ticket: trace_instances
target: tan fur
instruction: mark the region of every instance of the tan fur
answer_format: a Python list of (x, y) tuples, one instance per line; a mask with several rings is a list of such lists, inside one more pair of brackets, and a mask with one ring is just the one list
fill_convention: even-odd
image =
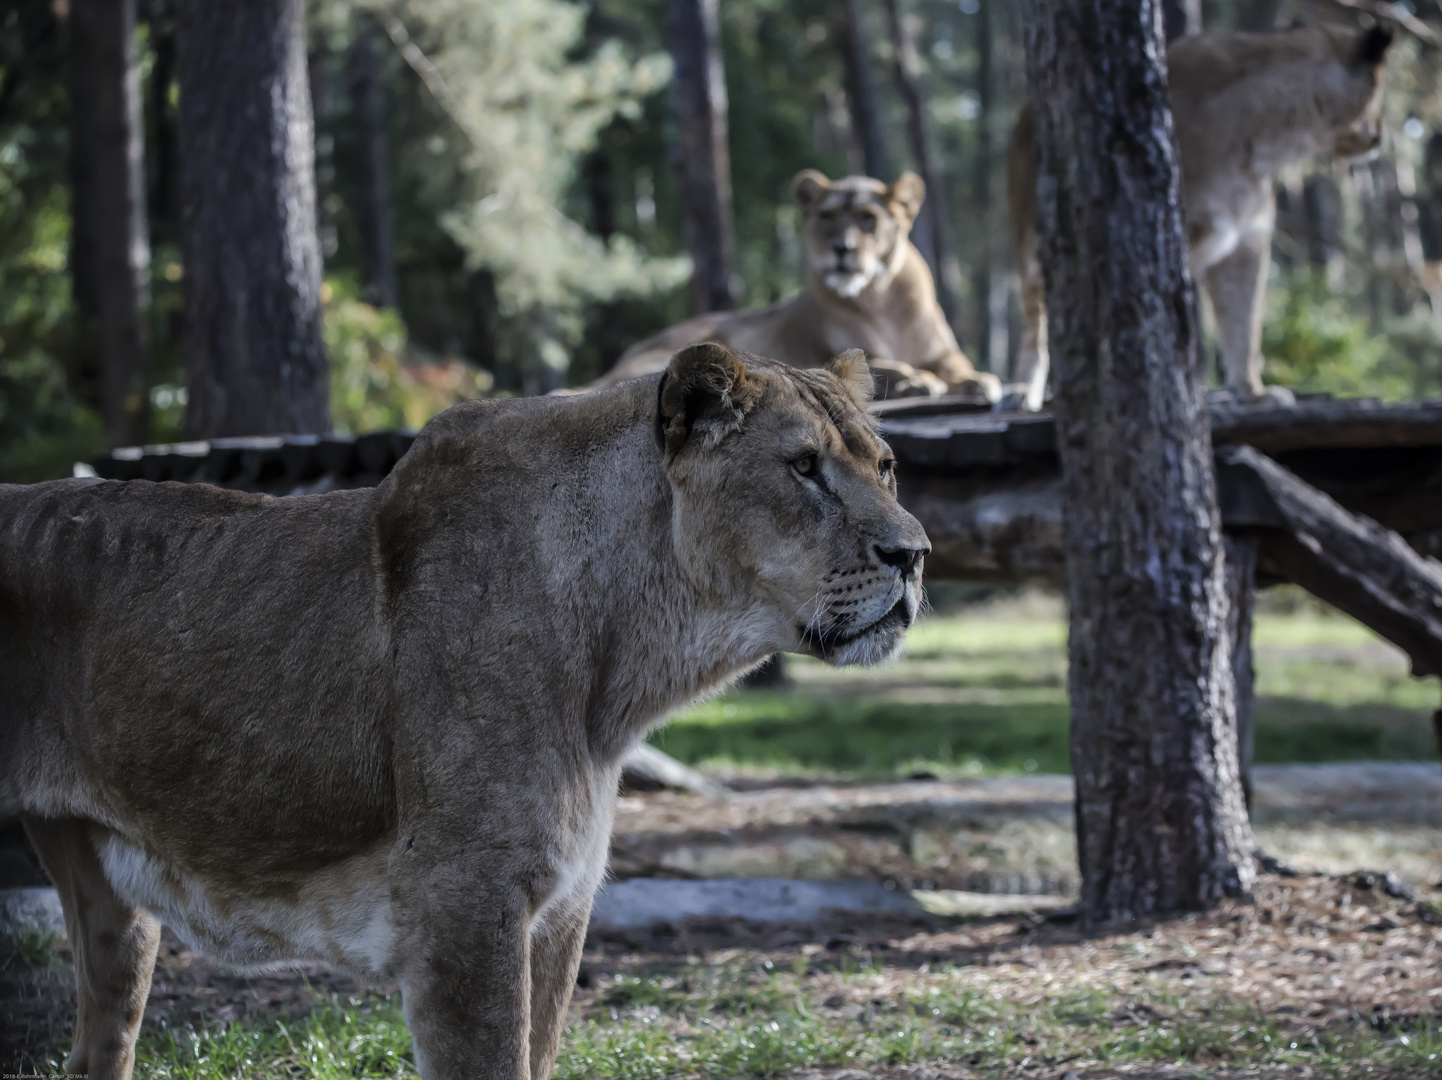
[(709, 313), (683, 322), (631, 347), (597, 386), (660, 371), (675, 350), (696, 341), (714, 341), (742, 351), (774, 357), (798, 367), (819, 367), (841, 350), (860, 349), (869, 357), (883, 397), (979, 390), (994, 400), (1001, 390), (995, 376), (976, 372), (959, 346), (938, 306), (931, 272), (908, 236), (926, 194), (922, 179), (907, 171), (892, 185), (860, 175), (833, 182), (813, 169), (796, 177), (792, 188), (805, 220), (809, 287), (796, 297), (754, 310)]
[[(1182, 201), (1193, 277), (1204, 284), (1216, 318), (1227, 390), (1238, 400), (1292, 401), (1289, 390), (1262, 385), (1261, 329), (1271, 238), (1275, 221), (1274, 179), (1284, 166), (1320, 153), (1349, 158), (1373, 152), (1379, 141), (1383, 59), (1392, 35), (1386, 30), (1322, 25), (1268, 33), (1200, 34), (1181, 38), (1168, 49), (1168, 77), (1182, 176)], [(1020, 279), (1024, 326), (1014, 383), (1008, 386), (1003, 406), (1040, 407), (1048, 370), (1043, 284), (1037, 249), (1036, 168), (1033, 119), (1029, 105), (1017, 121), (1008, 155), (1008, 188), (1014, 247)]]
[(917, 610), (924, 531), (898, 504), (890, 453), (863, 410), (869, 377), (856, 356), (807, 371), (701, 344), (676, 355), (667, 372), (578, 397), (463, 403), (436, 418), (380, 488), (283, 499), (196, 485), (68, 481), (0, 489), (0, 818), (21, 816), (60, 890), (76, 955), (80, 1010), (71, 1070), (115, 1080), (128, 1078), (161, 919), (199, 949), (241, 966), (318, 958), (400, 984), (423, 1078), (544, 1078), (551, 1072), (595, 888), (603, 875), (622, 755), (669, 712), (783, 649), (838, 663), (873, 663), (894, 655)]

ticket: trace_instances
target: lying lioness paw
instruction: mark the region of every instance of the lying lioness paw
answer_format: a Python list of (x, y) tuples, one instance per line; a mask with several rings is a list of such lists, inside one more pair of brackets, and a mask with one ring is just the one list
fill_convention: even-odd
[(665, 714), (785, 649), (837, 663), (874, 663), (894, 656), (917, 613), (925, 533), (897, 502), (893, 457), (866, 413), (872, 377), (856, 353), (809, 371), (703, 344), (678, 353), (663, 373), (578, 397), (469, 402), (440, 415), (378, 489), (276, 499), (196, 485), (68, 481), (0, 489), (0, 817), (21, 817), (63, 900), (82, 1001), (70, 1072), (128, 1078), (162, 921), (198, 950), (240, 966), (318, 959), (400, 985), (422, 1077), (546, 1078), (552, 1069), (595, 889), (604, 873), (621, 758)]
[(735, 312), (713, 312), (683, 322), (629, 348), (598, 386), (659, 371), (675, 350), (693, 342), (710, 341), (782, 360), (797, 367), (819, 367), (840, 351), (859, 348), (871, 359), (873, 371), (884, 397), (935, 395), (951, 391), (979, 393), (995, 401), (1001, 385), (994, 375), (977, 372), (961, 349), (937, 302), (934, 280), (924, 259), (908, 237), (925, 197), (925, 185), (919, 176), (908, 171), (891, 184), (863, 176), (851, 176), (834, 182), (815, 170), (804, 170), (793, 181), (793, 192), (804, 219), (809, 285), (799, 296), (761, 308)]

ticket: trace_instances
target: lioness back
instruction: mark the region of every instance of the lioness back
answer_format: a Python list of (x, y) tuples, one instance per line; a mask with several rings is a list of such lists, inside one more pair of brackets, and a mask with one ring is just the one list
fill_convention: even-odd
[[(47, 817), (86, 816), (104, 823), (139, 822), (160, 855), (219, 881), (239, 872), (235, 852), (243, 850), (247, 883), (353, 853), (381, 836), (394, 822), (383, 724), (387, 706), (384, 643), (378, 625), (372, 536), (364, 529), (372, 491), (283, 499), (225, 491), (204, 485), (62, 481), (0, 490), (0, 817), (43, 809)], [(51, 782), (50, 790), (21, 790), (35, 778), (69, 775), (85, 783)], [(214, 855), (215, 836), (227, 837), (228, 855)], [(86, 791), (87, 805), (73, 805), (76, 791)]]

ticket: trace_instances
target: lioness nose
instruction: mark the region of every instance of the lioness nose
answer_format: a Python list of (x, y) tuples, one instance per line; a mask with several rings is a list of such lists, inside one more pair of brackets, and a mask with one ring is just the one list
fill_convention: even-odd
[(924, 548), (899, 547), (895, 548), (890, 548), (877, 544), (875, 550), (877, 557), (885, 564), (896, 567), (901, 571), (903, 576), (909, 576), (914, 573), (923, 558), (930, 550), (929, 546)]

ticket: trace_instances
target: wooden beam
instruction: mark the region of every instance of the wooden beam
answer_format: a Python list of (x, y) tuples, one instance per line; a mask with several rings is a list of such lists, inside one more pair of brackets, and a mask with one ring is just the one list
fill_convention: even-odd
[(1398, 534), (1365, 517), (1355, 515), (1252, 447), (1231, 447), (1219, 452), (1219, 460), (1229, 469), (1252, 476), (1270, 500), (1280, 527), (1259, 531), (1258, 569), (1298, 584), (1357, 619), (1408, 653), (1416, 675), (1442, 675), (1442, 564), (1419, 554)]

